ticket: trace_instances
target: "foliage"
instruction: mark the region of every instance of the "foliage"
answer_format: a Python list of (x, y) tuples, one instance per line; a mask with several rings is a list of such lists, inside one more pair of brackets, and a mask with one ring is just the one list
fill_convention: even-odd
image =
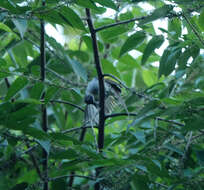
[[(204, 143), (203, 139), (204, 129), (204, 37), (204, 4), (202, 0), (168, 0), (147, 1), (133, 0), (85, 0), (46, 0), (46, 5), (42, 7), (42, 2), (38, 0), (2, 0), (0, 4), (0, 115), (0, 189), (18, 190), (41, 189), (44, 181), (49, 180), (49, 189), (53, 190), (80, 189), (96, 189), (93, 184), (100, 183), (102, 189), (111, 190), (115, 189), (150, 190), (160, 189), (177, 190), (204, 190)], [(96, 30), (98, 49), (103, 73), (115, 75), (127, 88), (122, 88), (123, 104), (114, 110), (114, 113), (124, 113), (106, 118), (104, 147), (102, 153), (97, 153), (95, 141), (98, 131), (89, 129), (83, 142), (78, 141), (83, 124), (84, 110), (84, 95), (87, 82), (93, 77), (97, 76), (94, 60), (94, 54), (91, 37), (84, 8), (90, 9), (93, 23)], [(46, 78), (43, 82), (40, 78), (40, 23), (42, 19), (54, 27), (61, 26), (66, 42), (63, 46), (51, 36), (45, 35), (46, 47)], [(41, 126), (42, 106), (47, 108), (48, 132), (44, 131)], [(48, 153), (48, 179), (44, 179), (43, 160), (43, 152)], [(152, 25), (157, 19), (168, 23), (168, 27)], [(69, 187), (69, 179), (73, 171), (75, 176), (73, 187)], [(146, 11), (147, 4), (152, 6), (152, 11)], [(163, 50), (162, 55), (158, 54), (158, 49)]]

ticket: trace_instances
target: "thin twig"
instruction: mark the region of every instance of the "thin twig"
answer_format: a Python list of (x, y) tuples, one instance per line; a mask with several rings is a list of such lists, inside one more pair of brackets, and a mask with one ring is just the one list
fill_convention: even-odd
[(96, 29), (94, 30), (97, 32), (101, 31), (102, 30), (117, 26), (119, 25), (126, 24), (137, 21), (144, 20), (142, 19), (146, 18), (146, 16), (142, 16), (142, 17), (133, 18), (128, 20), (122, 21), (115, 23), (103, 26)]
[(169, 187), (163, 184), (156, 182), (154, 182), (155, 184), (165, 188), (168, 189)]
[(84, 109), (81, 107), (77, 105), (67, 101), (61, 100), (50, 100), (50, 102), (55, 103), (60, 103), (69, 105), (78, 109), (83, 112), (84, 112)]
[[(109, 118), (117, 117), (122, 116), (138, 116), (138, 114), (136, 113), (129, 113), (123, 112), (125, 113), (115, 113), (106, 115), (106, 119)], [(159, 117), (154, 118), (157, 119), (157, 120), (165, 122), (176, 125), (183, 127), (185, 126), (185, 125), (176, 121), (172, 120), (169, 120)]]
[(57, 85), (47, 80), (43, 81), (36, 78), (34, 78), (31, 76), (26, 75), (22, 74), (20, 74), (12, 72), (12, 73), (7, 71), (1, 70), (0, 73), (5, 73), (15, 76), (24, 77), (31, 81), (40, 82), (45, 84), (49, 86), (53, 86), (58, 88), (66, 90), (70, 90), (71, 88), (66, 87), (59, 85)]
[(28, 153), (30, 157), (34, 167), (35, 168), (37, 173), (41, 180), (43, 180), (43, 175), (42, 175), (37, 161), (32, 151), (30, 151), (31, 148), (34, 149), (32, 148), (34, 147), (30, 147), (28, 142), (26, 140), (26, 145), (28, 148), (27, 152), (25, 153)]
[(84, 126), (80, 127), (77, 127), (69, 129), (62, 131), (63, 135), (64, 134), (76, 131), (84, 129), (91, 128), (91, 126)]
[(192, 130), (189, 134), (189, 135), (185, 148), (183, 156), (181, 160), (184, 161), (186, 158), (187, 153), (189, 149), (190, 145), (192, 141), (192, 133), (193, 135)]
[[(83, 87), (87, 86), (85, 84), (81, 84), (79, 83), (73, 82), (70, 80), (68, 80), (61, 76), (57, 73), (51, 69), (47, 67), (44, 69), (50, 73), (54, 75), (61, 80), (67, 84), (73, 85), (79, 87)], [(49, 45), (45, 44), (45, 46), (50, 53), (56, 57), (59, 61), (64, 62), (64, 59), (61, 57), (51, 48), (50, 47)], [(29, 34), (31, 34), (34, 38), (39, 40), (40, 41), (39, 37), (31, 30), (28, 30)], [(40, 48), (36, 43), (29, 39), (25, 37), (23, 38), (36, 46), (35, 47), (39, 49)], [(21, 34), (17, 33), (15, 33), (19, 35)]]
[(184, 12), (182, 15), (183, 17), (189, 25), (193, 31), (194, 33), (202, 44), (204, 47), (204, 41), (197, 30), (196, 29), (193, 25), (189, 20), (185, 14)]
[(46, 72), (47, 71), (52, 74), (54, 75), (61, 80), (66, 83), (72, 85), (76, 86), (80, 86), (85, 87), (85, 85), (77, 83), (71, 81), (66, 79), (54, 71), (48, 68), (46, 68)]
[(96, 179), (94, 177), (86, 176), (78, 175), (74, 174), (76, 175), (68, 175), (58, 176), (53, 178), (49, 178), (49, 181), (53, 181), (58, 179), (74, 176), (72, 177), (76, 177), (83, 178), (95, 181)]
[[(96, 33), (97, 32), (113, 27), (120, 25), (127, 24), (132, 22), (144, 20), (146, 18), (151, 16), (151, 14), (149, 15), (140, 17), (136, 17), (128, 20), (116, 22), (117, 23), (110, 24), (103, 26), (100, 27), (95, 29)], [(199, 10), (197, 9), (193, 9), (189, 10), (189, 12), (193, 12)], [(170, 14), (175, 17), (181, 16), (176, 14), (174, 15)], [(167, 15), (166, 13), (166, 17), (169, 17), (168, 13)], [(198, 7), (201, 8), (202, 8), (202, 6)]]

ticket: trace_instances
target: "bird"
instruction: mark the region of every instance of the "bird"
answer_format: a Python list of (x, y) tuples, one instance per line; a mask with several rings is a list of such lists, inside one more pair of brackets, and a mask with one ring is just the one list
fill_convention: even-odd
[[(84, 120), (84, 124), (81, 133), (79, 137), (79, 141), (83, 142), (86, 133), (87, 127), (91, 127), (93, 130), (93, 127), (98, 126), (99, 122), (99, 108), (100, 110), (99, 103), (99, 83), (98, 78), (94, 77), (88, 84), (85, 91), (85, 95), (84, 100), (86, 105), (85, 107)], [(121, 85), (113, 80), (109, 78), (104, 78), (105, 96), (105, 114), (110, 114), (115, 106), (120, 102), (121, 98)], [(74, 179), (74, 172), (72, 172), (72, 176), (70, 178), (69, 185), (72, 186)]]
[[(88, 84), (85, 92), (85, 96), (84, 100), (86, 104), (85, 110), (84, 123), (85, 126), (97, 126), (99, 122), (99, 85), (98, 78), (94, 77)], [(119, 83), (111, 79), (112, 78), (107, 78), (104, 78), (105, 98), (105, 114), (110, 114), (113, 110), (116, 105), (120, 102), (121, 96), (121, 87)]]

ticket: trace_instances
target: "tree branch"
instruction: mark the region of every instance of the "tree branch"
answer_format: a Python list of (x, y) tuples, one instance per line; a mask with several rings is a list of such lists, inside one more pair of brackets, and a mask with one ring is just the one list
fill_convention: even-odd
[[(77, 83), (75, 83), (71, 81), (66, 79), (54, 71), (48, 68), (46, 68), (46, 72), (47, 70), (48, 72), (53, 74), (54, 75), (62, 81), (66, 83), (71, 85), (85, 87), (85, 85)], [(60, 57), (59, 59), (61, 59)]]
[(94, 180), (97, 180), (93, 177), (88, 176), (76, 175), (65, 175), (61, 176), (58, 176), (53, 178), (49, 178), (49, 181), (53, 181), (59, 179), (67, 177), (72, 177), (70, 176), (76, 177), (88, 179), (96, 181)]
[[(45, 46), (45, 29), (44, 22), (41, 18), (40, 23), (40, 59), (41, 81), (44, 82), (46, 77), (45, 66), (46, 68), (46, 63)], [(43, 160), (42, 164), (43, 168), (43, 179), (44, 183), (43, 186), (43, 190), (49, 190), (48, 181), (48, 154), (45, 149), (41, 150), (44, 152), (42, 154)], [(41, 105), (42, 119), (42, 128), (46, 133), (48, 129), (47, 116), (47, 112), (46, 105), (44, 104)], [(45, 0), (42, 0), (42, 6), (45, 7)], [(45, 93), (43, 93), (42, 98), (43, 101), (44, 99)]]
[[(107, 118), (110, 118), (122, 116), (138, 116), (138, 114), (136, 113), (112, 113), (114, 114), (109, 114), (105, 116), (107, 120)], [(176, 121), (172, 120), (168, 120), (163, 118), (158, 117), (154, 118), (160, 121), (166, 122), (172, 124), (178, 125), (179, 126), (184, 127), (185, 125)]]
[(204, 41), (197, 30), (196, 29), (193, 25), (189, 20), (185, 14), (186, 13), (182, 13), (183, 18), (184, 18), (191, 28), (194, 33), (197, 37), (200, 42), (201, 42), (203, 46), (204, 48)]
[(69, 105), (78, 109), (83, 112), (84, 112), (84, 109), (81, 107), (77, 105), (67, 101), (61, 100), (50, 100), (51, 103), (60, 103)]
[(137, 21), (143, 20), (143, 19), (147, 17), (145, 16), (141, 16), (143, 17), (133, 18), (128, 20), (122, 21), (115, 23), (103, 26), (96, 29), (95, 28), (95, 32), (99, 32), (99, 31), (113, 27), (124, 24), (126, 24)]
[(12, 72), (12, 73), (7, 71), (1, 70), (0, 73), (5, 73), (15, 76), (24, 77), (31, 81), (40, 82), (41, 82), (49, 86), (52, 86), (66, 90), (70, 90), (71, 88), (66, 87), (59, 85), (57, 85), (47, 80), (43, 81), (36, 78), (31, 77), (33, 76), (22, 74), (20, 74)]
[(34, 149), (32, 148), (34, 147), (30, 147), (28, 142), (26, 142), (26, 145), (28, 149), (26, 153), (28, 153), (35, 168), (37, 173), (41, 180), (43, 180), (43, 175), (42, 175), (39, 167), (36, 159), (32, 151), (30, 151), (31, 148)]
[(91, 16), (90, 11), (89, 9), (86, 9), (86, 13), (88, 25), (91, 34), (93, 50), (94, 55), (95, 65), (98, 77), (99, 87), (99, 125), (98, 144), (99, 151), (101, 151), (103, 147), (104, 143), (104, 134), (105, 116), (105, 105), (104, 107), (105, 99), (105, 91), (103, 75), (102, 71), (101, 66), (98, 49), (96, 34), (96, 30), (95, 30), (93, 25)]
[[(96, 30), (95, 30), (93, 25), (91, 16), (90, 9), (86, 8), (86, 13), (88, 26), (91, 34), (93, 50), (94, 57), (96, 70), (97, 72), (99, 87), (99, 116), (98, 135), (98, 149), (101, 153), (104, 146), (104, 135), (105, 117), (105, 93), (104, 80), (102, 71), (101, 66), (98, 49), (97, 39), (96, 34)], [(96, 183), (94, 189), (96, 190), (100, 190), (100, 184), (98, 183)], [(96, 171), (96, 178), (99, 174), (100, 170), (100, 168), (97, 168)]]

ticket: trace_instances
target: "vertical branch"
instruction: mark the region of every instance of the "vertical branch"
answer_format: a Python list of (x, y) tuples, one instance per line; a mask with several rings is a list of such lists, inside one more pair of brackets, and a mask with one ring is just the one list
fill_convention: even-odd
[(89, 9), (86, 9), (87, 20), (89, 29), (91, 34), (93, 50), (94, 55), (95, 65), (98, 77), (99, 85), (99, 109), (100, 107), (99, 114), (99, 124), (98, 129), (99, 127), (98, 142), (98, 147), (101, 152), (104, 145), (104, 134), (105, 116), (105, 105), (104, 107), (105, 99), (105, 92), (103, 75), (101, 67), (100, 59), (99, 57), (97, 41), (96, 36), (96, 32), (93, 26), (90, 11)]
[[(41, 69), (41, 81), (44, 82), (45, 80), (46, 75), (45, 70), (46, 61), (45, 50), (45, 29), (44, 22), (41, 18), (40, 23), (41, 28), (40, 35), (40, 50), (41, 56), (40, 54), (41, 65), (40, 63)], [(42, 162), (43, 167), (44, 181), (43, 190), (47, 190), (49, 189), (48, 184), (48, 154), (43, 148), (42, 158), (43, 156), (43, 164)], [(46, 133), (48, 129), (47, 120), (47, 112), (46, 105), (42, 104), (41, 108), (42, 116), (42, 128)], [(42, 0), (42, 6), (45, 6), (45, 0)], [(42, 101), (44, 99), (45, 93), (43, 93), (42, 97)]]
[[(104, 134), (105, 116), (105, 105), (104, 107), (105, 101), (105, 93), (104, 80), (102, 71), (101, 66), (98, 49), (96, 34), (96, 30), (94, 28), (91, 17), (90, 11), (87, 7), (86, 9), (86, 13), (88, 26), (91, 34), (93, 50), (94, 55), (95, 65), (98, 77), (99, 87), (99, 116), (98, 135), (98, 146), (99, 152), (103, 152), (102, 151), (104, 144)], [(94, 189), (96, 190), (100, 190), (100, 184), (98, 183), (96, 183)], [(100, 170), (100, 168), (97, 168), (96, 171), (96, 178), (99, 174)]]

